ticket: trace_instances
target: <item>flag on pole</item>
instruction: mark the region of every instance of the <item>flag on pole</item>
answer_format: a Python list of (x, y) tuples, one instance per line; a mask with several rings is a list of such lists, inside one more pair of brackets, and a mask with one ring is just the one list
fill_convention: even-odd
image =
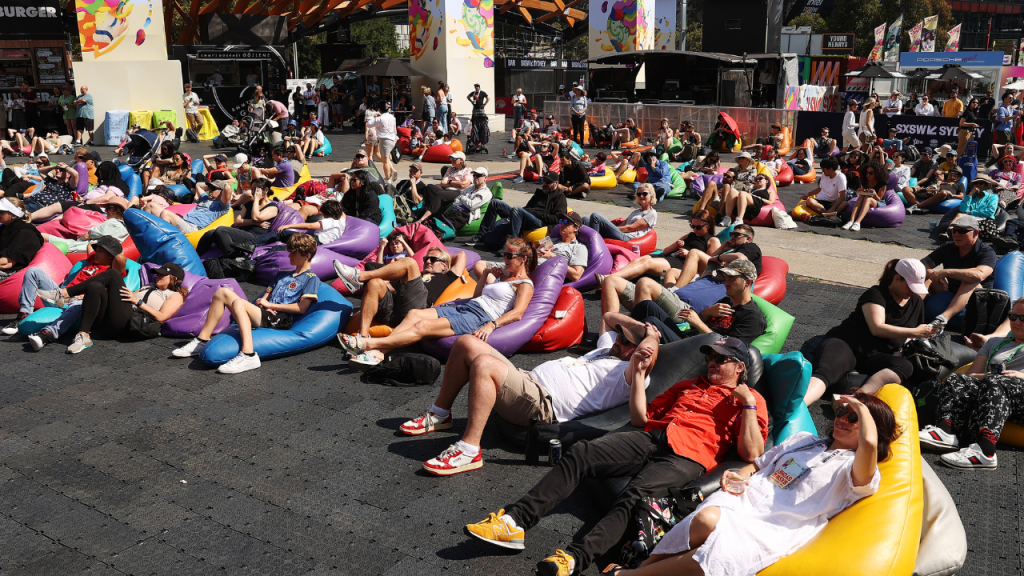
[(874, 36), (875, 42), (868, 59), (868, 61), (881, 61), (883, 54), (885, 35), (886, 25), (884, 22), (874, 30)]
[(957, 52), (959, 48), (960, 33), (961, 29), (961, 24), (959, 24), (948, 32), (949, 37), (944, 52)]
[(902, 28), (902, 16), (901, 16), (890, 25), (886, 38), (884, 52), (884, 62), (895, 62), (899, 60), (900, 43)]
[(909, 30), (910, 46), (910, 52), (917, 52), (921, 51), (921, 35), (923, 28), (923, 20)]
[(924, 19), (924, 24), (921, 36), (921, 52), (934, 52), (937, 36), (937, 24), (938, 16), (934, 15)]

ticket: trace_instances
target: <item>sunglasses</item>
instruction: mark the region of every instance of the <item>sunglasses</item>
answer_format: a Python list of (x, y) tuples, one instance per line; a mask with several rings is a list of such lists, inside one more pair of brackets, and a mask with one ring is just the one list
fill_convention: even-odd
[(856, 424), (859, 420), (859, 416), (855, 411), (844, 405), (837, 410), (835, 414), (836, 421), (845, 417), (850, 424)]
[(739, 361), (735, 358), (721, 354), (706, 354), (706, 360), (709, 364), (713, 363), (719, 365), (731, 363)]
[(971, 230), (965, 228), (961, 228), (957, 227), (958, 228), (951, 228), (950, 231), (951, 234), (966, 234), (970, 232)]
[(737, 177), (733, 174), (732, 174), (726, 173), (728, 174), (723, 175), (723, 179), (726, 179), (733, 180)]
[(731, 238), (738, 238), (743, 237), (750, 238), (750, 236), (742, 233), (740, 232), (731, 232), (730, 235)]
[(426, 256), (422, 259), (425, 265), (431, 265), (435, 263), (442, 262), (443, 264), (444, 260), (442, 258), (431, 256)]
[(367, 156), (362, 154), (359, 154), (355, 155), (355, 158), (359, 159), (360, 158), (366, 158)]
[(636, 195), (637, 198), (641, 198), (648, 197), (649, 195), (649, 193), (645, 192), (638, 192)]
[(578, 225), (574, 222), (570, 220), (566, 219), (560, 219), (557, 223), (564, 226), (566, 225), (570, 225), (574, 226)]
[(691, 221), (691, 228), (697, 229), (698, 228), (703, 228), (708, 226), (708, 222), (695, 221)]
[(510, 252), (504, 252), (503, 255), (504, 259), (509, 260), (510, 260), (517, 257), (522, 257), (523, 255), (518, 253)]
[(1011, 313), (1007, 315), (1010, 321), (1024, 321), (1024, 315), (1019, 315)]

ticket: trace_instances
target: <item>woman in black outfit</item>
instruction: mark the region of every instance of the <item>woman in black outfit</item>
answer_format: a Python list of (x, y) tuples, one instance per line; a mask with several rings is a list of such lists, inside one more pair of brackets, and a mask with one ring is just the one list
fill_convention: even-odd
[(81, 323), (80, 328), (67, 352), (73, 354), (79, 353), (92, 346), (90, 332), (97, 326), (110, 338), (126, 336), (130, 318), (136, 309), (146, 313), (158, 322), (165, 322), (179, 310), (188, 294), (187, 288), (183, 287), (184, 271), (178, 264), (168, 263), (153, 271), (155, 280), (134, 293), (125, 287), (124, 279), (126, 259), (117, 242), (110, 242), (104, 249), (117, 252), (110, 268), (85, 282), (63, 289), (37, 292), (40, 298), (61, 308), (68, 300), (83, 296)]
[[(625, 267), (607, 276), (618, 276), (630, 281), (645, 275), (663, 281), (666, 273), (673, 268), (681, 270), (687, 256), (691, 250), (698, 250), (705, 253), (712, 253), (720, 248), (721, 242), (715, 235), (715, 225), (713, 216), (706, 210), (699, 210), (694, 213), (690, 224), (693, 231), (664, 248), (660, 256), (646, 255), (629, 262)], [(598, 282), (603, 282), (604, 275), (598, 275)]]
[(243, 204), (232, 226), (221, 226), (204, 234), (197, 244), (196, 249), (198, 254), (202, 255), (214, 246), (220, 247), (226, 255), (233, 252), (232, 244), (248, 242), (260, 235), (268, 232), (273, 221), (277, 216), (279, 212), (278, 204), (270, 200), (269, 195), (271, 182), (264, 178), (258, 178), (251, 183), (253, 198)]
[(967, 108), (962, 112), (959, 123), (958, 134), (958, 148), (957, 146), (958, 157), (962, 157), (965, 153), (967, 145), (974, 133), (974, 130), (979, 127), (978, 120), (979, 99), (973, 97), (969, 102)]
[(854, 370), (870, 376), (858, 391), (873, 394), (885, 384), (893, 382), (903, 383), (912, 375), (913, 369), (909, 360), (892, 355), (901, 349), (907, 338), (928, 338), (938, 333), (938, 328), (924, 323), (924, 307), (922, 295), (928, 294), (924, 283), (926, 268), (918, 259), (893, 260), (887, 263), (877, 285), (866, 290), (859, 298), (857, 308), (839, 325), (827, 333), (815, 353), (812, 376), (805, 396), (805, 404), (809, 405), (820, 398), (826, 390), (847, 373)]

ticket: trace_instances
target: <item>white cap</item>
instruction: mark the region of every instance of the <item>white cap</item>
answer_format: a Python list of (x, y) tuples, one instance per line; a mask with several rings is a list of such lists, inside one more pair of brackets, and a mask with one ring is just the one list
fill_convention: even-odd
[(460, 159), (464, 161), (466, 160), (466, 155), (461, 151), (457, 151), (449, 155), (450, 160), (451, 159)]
[(159, 186), (164, 185), (163, 181), (158, 178), (151, 178), (148, 185), (147, 190), (155, 190)]
[(565, 85), (563, 84), (559, 86), (560, 91), (565, 89)]
[(242, 167), (248, 160), (247, 155), (243, 153), (239, 153), (234, 156), (234, 163), (233, 168), (237, 169)]
[(6, 198), (0, 198), (0, 212), (8, 212), (14, 215), (15, 217), (20, 218), (24, 217), (24, 211), (19, 208), (12, 203)]
[(488, 168), (484, 167), (479, 167), (477, 168), (472, 170), (473, 175), (474, 174), (478, 174), (482, 175), (486, 177), (489, 176)]
[(901, 260), (895, 265), (895, 272), (905, 279), (911, 291), (922, 296), (928, 294), (928, 289), (925, 284), (926, 272), (926, 268), (920, 260), (911, 258)]

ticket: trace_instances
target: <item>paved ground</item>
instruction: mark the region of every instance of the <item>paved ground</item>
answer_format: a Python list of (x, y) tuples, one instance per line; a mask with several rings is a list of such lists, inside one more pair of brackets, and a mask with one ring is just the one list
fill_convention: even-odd
[[(419, 472), (420, 463), (454, 442), (465, 423), (465, 399), (456, 404), (454, 431), (410, 439), (395, 432), (398, 425), (430, 404), (438, 388), (398, 389), (362, 383), (346, 368), (336, 344), (296, 357), (267, 361), (260, 370), (235, 377), (221, 376), (193, 361), (172, 359), (168, 352), (182, 342), (168, 339), (125, 343), (97, 338), (95, 347), (78, 356), (66, 356), (60, 343), (34, 354), (23, 340), (4, 337), (0, 339), (0, 484), (0, 574), (254, 574), (529, 574), (538, 560), (596, 522), (602, 506), (579, 490), (529, 533), (527, 550), (518, 554), (499, 553), (463, 536), (461, 527), (516, 499), (547, 471), (523, 465), (522, 455), (490, 431), (483, 438), (486, 464), (481, 470), (454, 478), (436, 478)], [(997, 472), (967, 474), (937, 465), (935, 456), (926, 456), (953, 495), (968, 532), (970, 552), (962, 574), (1021, 574), (1021, 452), (1003, 447)], [(804, 340), (837, 324), (853, 307), (861, 289), (822, 281), (805, 281), (791, 276), (782, 308), (798, 318), (785, 349), (796, 350)], [(891, 246), (765, 230), (758, 233), (775, 249), (839, 259), (835, 251), (847, 250), (851, 265), (878, 266), (865, 252), (892, 250)], [(517, 355), (512, 362), (527, 368), (568, 353)], [(596, 293), (585, 294), (589, 326), (596, 326), (600, 307)], [(918, 248), (931, 247), (908, 233), (900, 243)], [(821, 431), (828, 424), (819, 405), (811, 410)]]

